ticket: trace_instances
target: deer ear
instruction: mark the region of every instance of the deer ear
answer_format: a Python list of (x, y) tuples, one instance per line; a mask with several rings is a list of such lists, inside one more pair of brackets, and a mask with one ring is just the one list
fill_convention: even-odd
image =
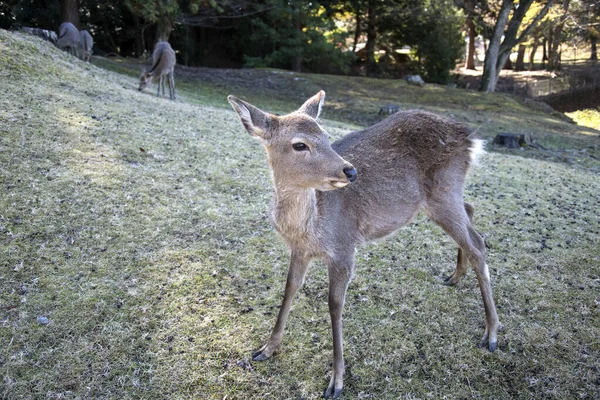
[(297, 112), (306, 114), (315, 119), (317, 119), (320, 115), (325, 98), (325, 92), (322, 90), (317, 93), (317, 94), (306, 101), (300, 108)]
[(250, 135), (259, 137), (260, 138), (266, 140), (271, 138), (270, 128), (273, 123), (273, 117), (254, 106), (231, 95), (226, 98), (237, 113), (244, 126)]

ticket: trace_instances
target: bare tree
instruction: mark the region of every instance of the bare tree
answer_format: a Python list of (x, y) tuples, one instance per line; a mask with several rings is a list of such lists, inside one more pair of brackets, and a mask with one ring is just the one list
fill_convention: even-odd
[(564, 31), (565, 25), (570, 16), (568, 13), (570, 2), (570, 0), (562, 0), (561, 3), (562, 11), (561, 16), (553, 21), (549, 28), (548, 59), (548, 70), (556, 70), (560, 69), (560, 45), (563, 41)]
[[(486, 54), (483, 74), (481, 82), (480, 91), (489, 92), (495, 91), (499, 75), (502, 68), (505, 64), (513, 47), (518, 44), (524, 41), (529, 33), (547, 13), (554, 0), (548, 0), (544, 6), (532, 20), (529, 25), (518, 34), (525, 15), (534, 1), (535, 0), (521, 0), (516, 5), (513, 0), (502, 0), (502, 4), (494, 28)], [(512, 10), (512, 17), (509, 19)]]

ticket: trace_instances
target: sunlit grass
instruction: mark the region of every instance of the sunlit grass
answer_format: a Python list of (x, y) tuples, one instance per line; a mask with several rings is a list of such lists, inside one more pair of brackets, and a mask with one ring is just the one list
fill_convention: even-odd
[(587, 109), (585, 110), (580, 110), (568, 113), (564, 113), (571, 118), (579, 125), (590, 128), (600, 131), (600, 109)]

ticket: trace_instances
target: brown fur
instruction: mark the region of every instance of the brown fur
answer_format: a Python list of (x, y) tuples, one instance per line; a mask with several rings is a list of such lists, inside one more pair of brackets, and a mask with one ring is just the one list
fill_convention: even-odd
[(145, 89), (150, 82), (154, 79), (158, 81), (157, 97), (160, 96), (161, 84), (163, 96), (165, 95), (164, 80), (167, 79), (169, 84), (170, 99), (175, 99), (174, 73), (174, 69), (176, 62), (176, 55), (169, 43), (164, 41), (159, 41), (155, 46), (153, 53), (153, 67), (148, 71), (144, 71), (140, 77), (140, 81), (138, 90), (141, 91)]
[(57, 47), (61, 49), (65, 49), (71, 54), (79, 58), (77, 46), (79, 41), (79, 31), (73, 24), (68, 22), (65, 22), (60, 25), (58, 37), (56, 43)]
[[(267, 343), (252, 356), (255, 361), (269, 358), (280, 345), (293, 297), (302, 284), (310, 261), (314, 258), (322, 258), (328, 266), (329, 280), (329, 306), (333, 332), (334, 358), (332, 378), (324, 396), (336, 398), (340, 395), (343, 384), (344, 365), (342, 339), (342, 312), (347, 287), (354, 274), (354, 255), (356, 246), (388, 235), (409, 222), (422, 210), (457, 242), (459, 249), (456, 271), (446, 282), (454, 285), (466, 272), (468, 261), (474, 267), (482, 294), (486, 316), (486, 329), (480, 344), (493, 351), (496, 347), (499, 324), (491, 290), (483, 240), (471, 226), (473, 207), (463, 201), (463, 187), (475, 143), (466, 127), (449, 119), (424, 111), (411, 111), (396, 113), (376, 125), (348, 135), (330, 145), (327, 134), (316, 121), (324, 100), (324, 92), (320, 92), (304, 104), (297, 112), (281, 117), (276, 117), (232, 96), (227, 97), (248, 132), (264, 144), (273, 176), (275, 192), (271, 210), (274, 225), (291, 249), (291, 258), (284, 298), (275, 326)], [(308, 150), (298, 150), (293, 147), (301, 142)]]
[(79, 45), (82, 51), (82, 60), (89, 62), (91, 58), (93, 45), (93, 39), (90, 33), (86, 30), (81, 30), (79, 33)]

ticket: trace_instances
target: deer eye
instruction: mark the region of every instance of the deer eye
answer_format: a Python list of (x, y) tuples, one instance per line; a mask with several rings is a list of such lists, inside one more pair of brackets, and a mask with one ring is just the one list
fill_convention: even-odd
[(308, 150), (308, 146), (304, 143), (300, 142), (296, 142), (298, 143), (293, 143), (292, 146), (295, 151), (304, 151)]

